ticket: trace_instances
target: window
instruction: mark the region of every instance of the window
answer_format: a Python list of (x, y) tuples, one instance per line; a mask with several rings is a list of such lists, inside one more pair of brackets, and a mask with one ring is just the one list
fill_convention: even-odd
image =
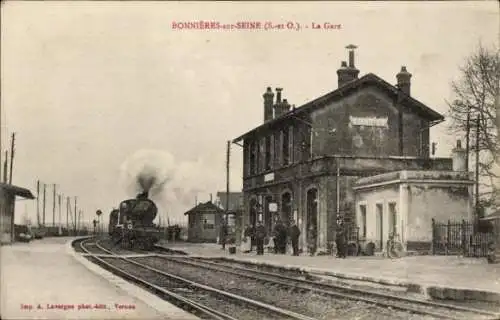
[(293, 158), (293, 142), (294, 144), (293, 137), (293, 132), (294, 134), (293, 128), (291, 125), (288, 130), (288, 146), (289, 152), (288, 150), (289, 158), (289, 163), (293, 163), (294, 159)]
[(204, 229), (214, 229), (215, 225), (215, 215), (213, 214), (203, 214), (202, 218), (203, 226)]
[(282, 164), (284, 165), (288, 165), (290, 161), (290, 148), (289, 143), (290, 139), (289, 128), (287, 128), (282, 131)]
[(250, 173), (251, 175), (256, 173), (257, 163), (257, 146), (255, 142), (252, 142), (250, 145), (250, 158), (249, 162), (250, 168)]
[(366, 223), (367, 225), (366, 210), (366, 205), (361, 205), (359, 206), (360, 212), (360, 220), (361, 234), (362, 238), (366, 238), (367, 232), (367, 228)]
[(272, 137), (271, 136), (267, 136), (265, 139), (265, 165), (264, 170), (270, 170), (272, 165), (271, 148), (271, 141)]

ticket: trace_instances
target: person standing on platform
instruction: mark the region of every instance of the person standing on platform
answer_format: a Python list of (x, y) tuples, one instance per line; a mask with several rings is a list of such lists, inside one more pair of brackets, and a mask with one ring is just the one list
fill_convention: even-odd
[(309, 252), (310, 256), (314, 256), (316, 252), (316, 246), (317, 238), (316, 227), (315, 229), (314, 225), (310, 225), (308, 229), (307, 238)]
[(228, 230), (227, 223), (224, 221), (223, 220), (221, 227), (221, 236), (220, 240), (222, 245), (222, 250), (225, 250), (225, 247), (228, 234)]
[(280, 221), (281, 226), (280, 233), (280, 241), (281, 239), (280, 246), (280, 251), (278, 251), (282, 254), (286, 254), (287, 243), (288, 231), (286, 226)]
[(345, 225), (342, 219), (340, 219), (337, 224), (336, 237), (337, 254), (337, 258), (346, 258), (347, 241), (347, 237), (345, 227)]
[(291, 225), (289, 232), (289, 235), (291, 242), (293, 253), (292, 255), (294, 256), (298, 256), (299, 255), (298, 251), (298, 245), (300, 233), (300, 230), (296, 224), (294, 220), (292, 220)]
[(277, 219), (276, 224), (274, 228), (274, 250), (275, 254), (282, 253), (282, 251), (283, 245), (286, 240), (286, 234), (284, 240), (283, 237), (285, 228), (280, 219)]
[(257, 224), (257, 226), (255, 232), (255, 236), (257, 251), (257, 255), (263, 255), (264, 253), (264, 239), (266, 238), (267, 234), (265, 227), (264, 227), (260, 221)]
[(250, 225), (247, 225), (244, 231), (243, 236), (243, 240), (241, 246), (241, 252), (247, 253), (251, 251), (251, 229)]

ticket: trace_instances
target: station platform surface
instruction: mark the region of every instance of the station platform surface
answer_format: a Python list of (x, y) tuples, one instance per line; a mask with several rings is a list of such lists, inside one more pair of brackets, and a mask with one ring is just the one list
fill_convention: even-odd
[(460, 300), (464, 299), (500, 302), (500, 264), (488, 264), (485, 258), (467, 258), (455, 256), (412, 256), (396, 259), (372, 256), (348, 257), (344, 259), (340, 259), (333, 256), (304, 256), (280, 255), (266, 252), (259, 257), (255, 252), (243, 253), (236, 247), (236, 254), (229, 254), (228, 249), (222, 250), (219, 244), (199, 244), (180, 242), (161, 242), (159, 245), (181, 251), (193, 256), (220, 257), (263, 264), (275, 265), (287, 268), (298, 268), (313, 274), (333, 276), (337, 278), (381, 285), (408, 288), (431, 298), (442, 298)]
[[(72, 249), (70, 243), (73, 238), (63, 237), (35, 240), (30, 243), (18, 243), (2, 246), (0, 250), (0, 319), (162, 319), (197, 319), (191, 315), (104, 270), (86, 259)], [(86, 305), (92, 309), (83, 308)]]

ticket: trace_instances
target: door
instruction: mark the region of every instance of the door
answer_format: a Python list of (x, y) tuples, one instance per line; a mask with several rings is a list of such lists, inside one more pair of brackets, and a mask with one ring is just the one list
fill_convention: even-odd
[(376, 238), (379, 243), (379, 246), (381, 252), (384, 248), (383, 233), (383, 205), (381, 204), (376, 204), (376, 217), (377, 221)]

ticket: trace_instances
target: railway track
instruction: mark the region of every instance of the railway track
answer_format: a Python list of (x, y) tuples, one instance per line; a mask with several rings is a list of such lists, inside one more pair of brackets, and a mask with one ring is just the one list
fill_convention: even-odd
[(78, 245), (82, 253), (87, 254), (87, 258), (108, 270), (124, 278), (140, 285), (155, 293), (171, 303), (203, 319), (231, 320), (254, 319), (277, 319), (316, 320), (310, 317), (227, 292), (194, 282), (132, 260), (123, 256), (117, 255), (112, 251), (101, 246), (98, 240), (90, 238), (80, 241)]
[(494, 312), (449, 304), (406, 297), (373, 291), (364, 290), (352, 288), (335, 284), (324, 283), (292, 277), (280, 274), (242, 267), (220, 262), (207, 261), (200, 258), (179, 257), (167, 256), (160, 256), (161, 258), (178, 263), (211, 270), (227, 274), (231, 274), (277, 285), (287, 287), (300, 292), (305, 292), (307, 291), (339, 299), (345, 299), (364, 302), (388, 308), (404, 311), (411, 313), (443, 319), (500, 319), (500, 315)]

